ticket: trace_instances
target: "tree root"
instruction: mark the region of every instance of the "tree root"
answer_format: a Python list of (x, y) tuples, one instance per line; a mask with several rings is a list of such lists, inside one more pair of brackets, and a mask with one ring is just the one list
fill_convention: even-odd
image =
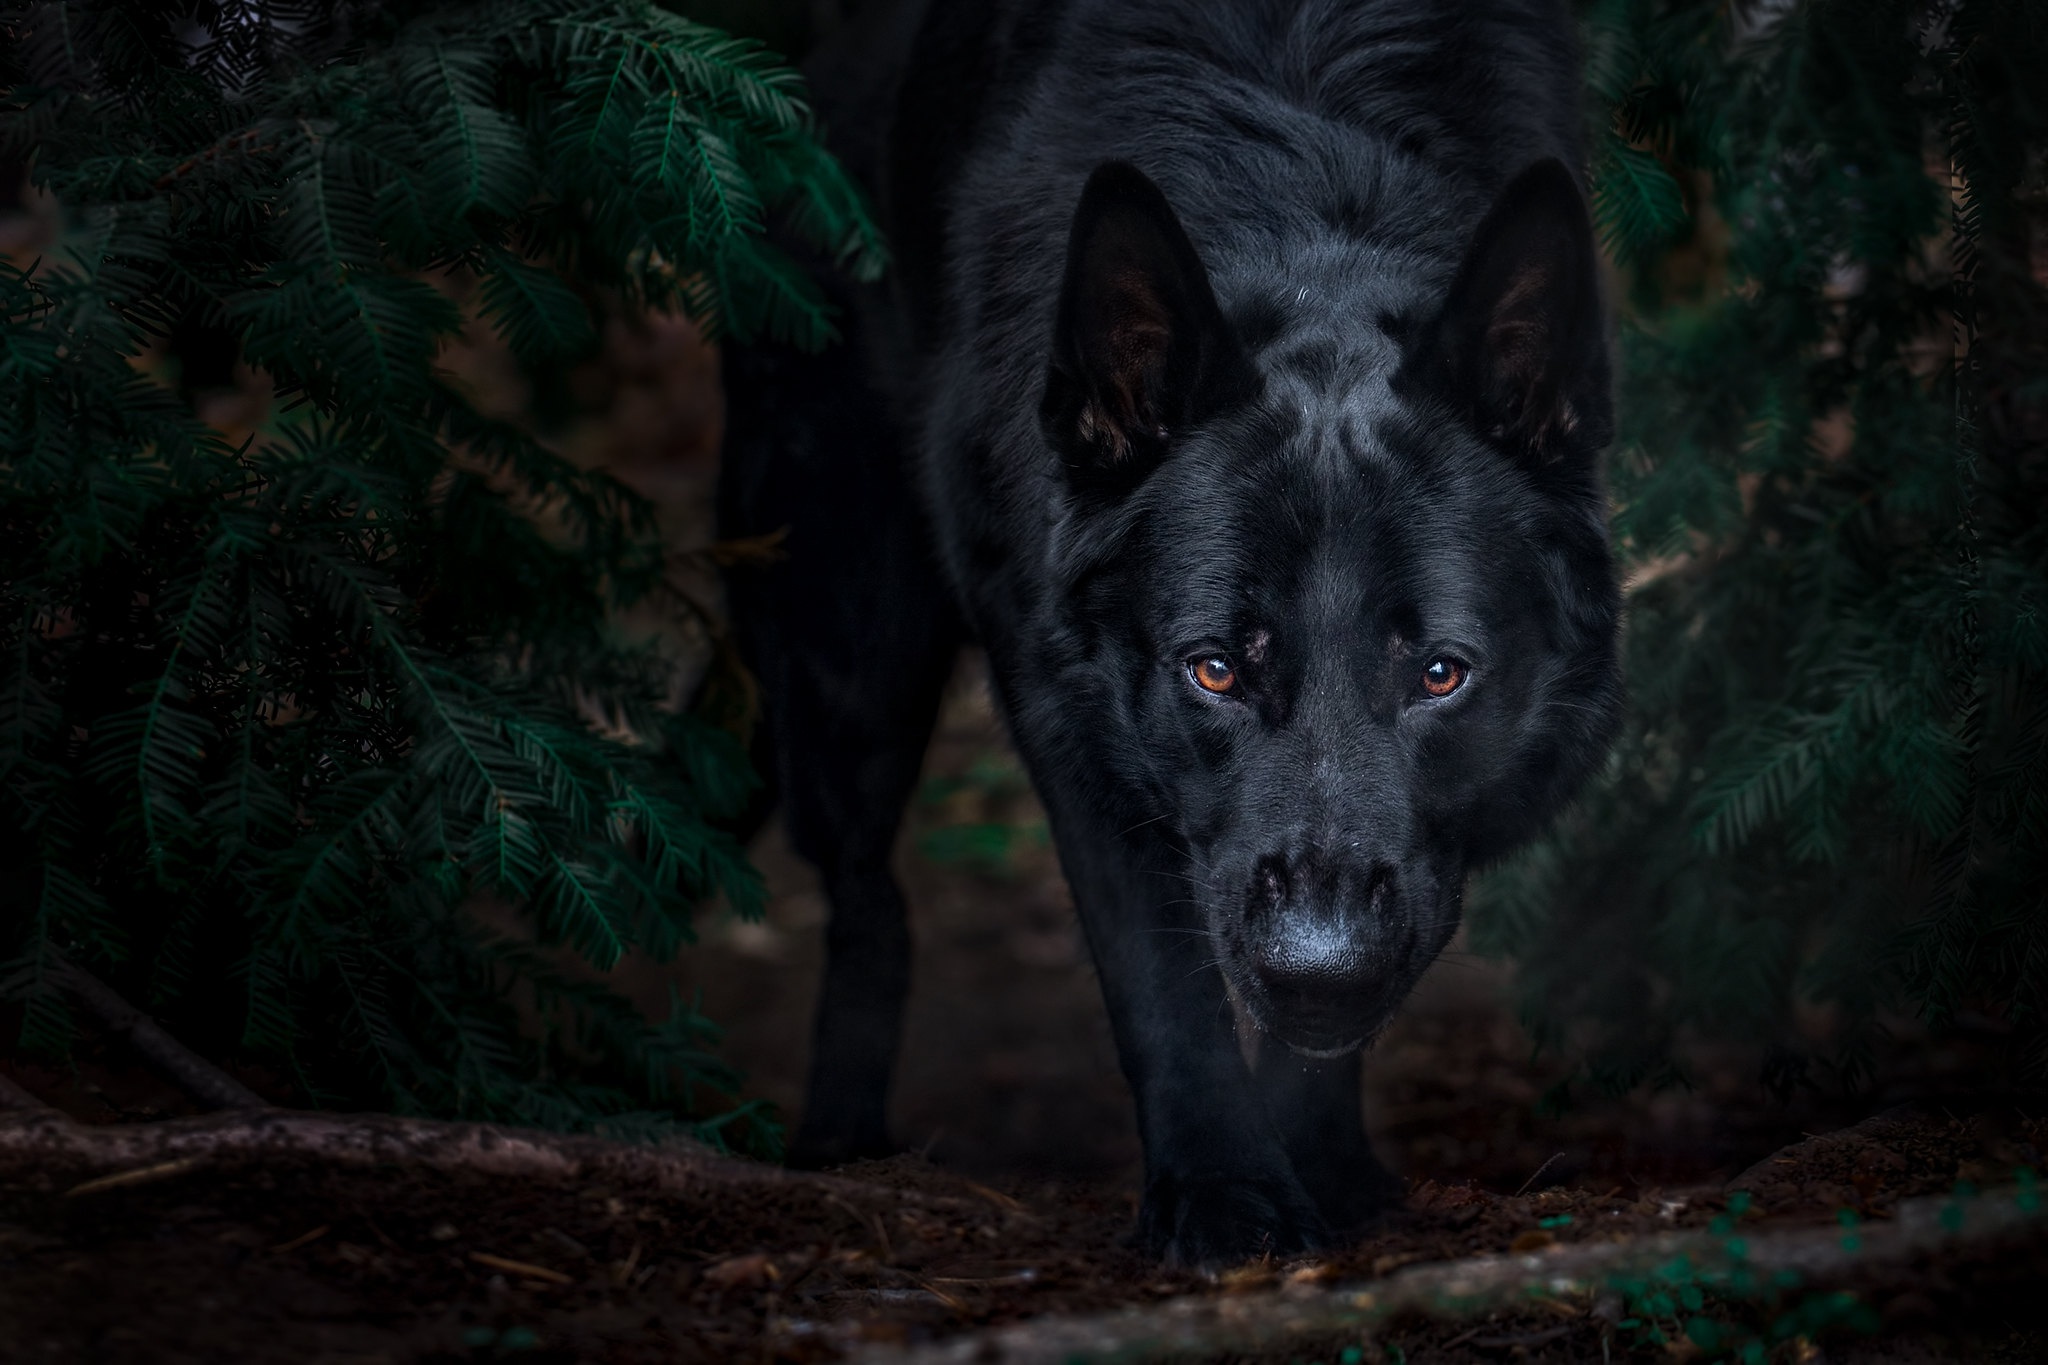
[(124, 1034), (137, 1053), (191, 1097), (214, 1110), (261, 1109), (268, 1102), (233, 1077), (177, 1041), (155, 1021), (94, 976), (70, 961), (59, 958), (52, 975), (110, 1028)]
[(833, 1195), (940, 1209), (983, 1208), (973, 1200), (888, 1188), (841, 1176), (797, 1172), (721, 1154), (700, 1144), (680, 1141), (657, 1146), (485, 1124), (410, 1118), (379, 1114), (335, 1114), (262, 1109), (137, 1124), (82, 1125), (46, 1108), (24, 1112), (0, 1112), (0, 1161), (47, 1167), (64, 1163), (93, 1171), (120, 1171), (183, 1161), (205, 1163), (235, 1159), (315, 1158), (344, 1166), (386, 1166), (581, 1183), (646, 1182), (673, 1194), (704, 1190), (705, 1186), (782, 1185)]
[(1934, 1114), (1919, 1105), (1905, 1104), (1882, 1111), (1848, 1127), (1814, 1135), (1771, 1154), (1729, 1180), (1725, 1189), (1760, 1191), (1782, 1180), (1780, 1168), (1789, 1163), (1795, 1170), (1824, 1168), (1823, 1154), (1844, 1149), (1854, 1153), (1871, 1144), (1907, 1143), (1940, 1121)]
[(0, 1111), (48, 1112), (49, 1107), (36, 1096), (5, 1075), (0, 1075)]
[(1834, 1225), (1732, 1236), (1692, 1230), (1610, 1243), (1565, 1246), (1534, 1254), (1486, 1256), (1416, 1268), (1365, 1284), (1325, 1289), (1303, 1284), (1268, 1293), (1191, 1298), (1101, 1315), (1042, 1318), (913, 1348), (877, 1347), (855, 1357), (859, 1365), (1059, 1365), (1076, 1360), (1135, 1362), (1289, 1354), (1346, 1334), (1359, 1342), (1395, 1319), (1470, 1320), (1542, 1299), (1591, 1301), (1624, 1280), (1650, 1278), (1680, 1262), (1696, 1280), (1743, 1267), (1760, 1282), (1789, 1271), (1803, 1289), (1826, 1288), (1882, 1270), (1902, 1268), (1932, 1253), (1984, 1253), (2020, 1247), (2048, 1248), (2048, 1207), (2036, 1190), (2007, 1189), (1963, 1199), (1933, 1197), (1902, 1200), (1892, 1220), (1863, 1225), (1850, 1234)]

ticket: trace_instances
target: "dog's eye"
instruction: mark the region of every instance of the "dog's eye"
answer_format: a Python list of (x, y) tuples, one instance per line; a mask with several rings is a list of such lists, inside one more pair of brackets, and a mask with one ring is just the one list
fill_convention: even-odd
[(1445, 697), (1456, 691), (1464, 682), (1466, 675), (1465, 667), (1455, 659), (1440, 657), (1431, 661), (1424, 671), (1422, 677), (1422, 689), (1431, 697)]
[(1220, 655), (1199, 656), (1189, 661), (1189, 673), (1198, 686), (1213, 694), (1226, 695), (1234, 691), (1236, 686), (1236, 676), (1234, 666), (1228, 658)]

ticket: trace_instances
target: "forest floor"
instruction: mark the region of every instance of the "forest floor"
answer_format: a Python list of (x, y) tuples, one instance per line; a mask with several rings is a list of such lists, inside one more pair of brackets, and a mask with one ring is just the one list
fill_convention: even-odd
[[(1369, 1123), (1381, 1155), (1410, 1185), (1406, 1204), (1359, 1246), (1324, 1258), (1255, 1263), (1217, 1276), (1160, 1268), (1126, 1244), (1139, 1192), (1139, 1146), (1095, 981), (1043, 823), (970, 658), (962, 662), (907, 820), (898, 860), (912, 904), (918, 954), (892, 1119), (908, 1153), (823, 1180), (770, 1173), (670, 1183), (618, 1171), (547, 1176), (244, 1150), (115, 1166), (8, 1141), (53, 1117), (0, 1114), (0, 1362), (556, 1362), (897, 1360), (964, 1342), (962, 1359), (1015, 1359), (983, 1332), (1052, 1316), (1189, 1307), (1252, 1320), (1293, 1304), (1329, 1309), (1336, 1286), (1386, 1292), (1431, 1265), (1487, 1256), (1547, 1287), (1496, 1312), (1411, 1313), (1237, 1353), (1232, 1359), (1419, 1362), (1649, 1360), (2048, 1361), (2040, 1287), (2048, 1282), (2048, 1237), (2037, 1218), (2029, 1235), (1737, 1292), (1663, 1268), (1603, 1278), (1542, 1277), (1585, 1249), (1700, 1231), (1729, 1245), (1816, 1232), (1849, 1248), (1908, 1222), (1902, 1200), (2010, 1184), (2048, 1151), (2048, 1110), (1968, 1093), (1976, 1059), (1967, 1048), (1916, 1047), (1884, 1091), (1849, 1100), (1765, 1095), (1751, 1057), (1696, 1053), (1693, 1089), (1559, 1102), (1557, 1062), (1537, 1055), (1511, 1012), (1511, 971), (1453, 947), (1365, 1061)], [(678, 967), (627, 962), (619, 980), (657, 1012), (678, 980), (727, 1031), (723, 1052), (788, 1120), (799, 1109), (825, 909), (814, 878), (772, 829), (754, 850), (771, 889), (765, 919), (748, 923), (713, 909)], [(677, 542), (700, 545), (717, 428), (714, 361), (684, 327), (647, 328), (615, 345), (588, 405), (606, 412), (566, 441), (582, 458), (619, 468), (655, 497)], [(0, 1073), (95, 1132), (190, 1114), (190, 1103), (106, 1041), (87, 1040), (72, 1071), (0, 1059)], [(516, 408), (518, 382), (482, 347), (451, 362)], [(1919, 1101), (1910, 1115), (1814, 1141), (1905, 1100)], [(242, 422), (228, 394), (215, 421)]]
[[(1330, 1285), (1380, 1284), (1413, 1267), (1483, 1255), (1565, 1256), (1572, 1248), (1704, 1228), (1755, 1239), (1787, 1228), (1882, 1227), (1903, 1198), (2006, 1184), (2048, 1150), (2048, 1113), (1960, 1098), (1831, 1140), (1811, 1141), (1896, 1099), (1772, 1101), (1735, 1058), (1701, 1058), (1695, 1090), (1543, 1106), (1557, 1070), (1533, 1053), (1507, 1007), (1507, 970), (1454, 952), (1432, 972), (1397, 1024), (1366, 1059), (1369, 1119), (1382, 1154), (1409, 1182), (1408, 1204), (1354, 1250), (1208, 1275), (1161, 1268), (1126, 1245), (1139, 1187), (1138, 1147), (1097, 991), (1035, 806), (1001, 739), (970, 660), (954, 689), (905, 833), (901, 863), (916, 915), (919, 955), (894, 1116), (908, 1154), (841, 1172), (846, 1180), (708, 1180), (678, 1189), (628, 1175), (557, 1179), (247, 1153), (146, 1166), (144, 1180), (86, 1186), (106, 1171), (88, 1163), (0, 1158), (0, 1362), (903, 1360), (908, 1349), (1026, 1320), (1215, 1297), (1249, 1305)], [(1587, 1361), (1733, 1358), (1881, 1362), (2048, 1360), (2037, 1291), (2048, 1282), (2048, 1235), (2034, 1234), (1978, 1255), (1922, 1257), (1846, 1280), (1854, 1301), (1793, 1287), (1770, 1290), (1762, 1307), (1704, 1293), (1689, 1307), (1682, 1286), (1560, 1290), (1487, 1316), (1403, 1317), (1366, 1331), (1289, 1340), (1273, 1361)], [(772, 832), (757, 851), (772, 892), (763, 922), (711, 916), (682, 970), (757, 1095), (795, 1113), (824, 908), (809, 874)], [(101, 1123), (160, 1118), (184, 1107), (148, 1075), (92, 1049), (76, 1075), (0, 1066), (78, 1119)], [(665, 1000), (670, 972), (633, 965), (633, 987)]]

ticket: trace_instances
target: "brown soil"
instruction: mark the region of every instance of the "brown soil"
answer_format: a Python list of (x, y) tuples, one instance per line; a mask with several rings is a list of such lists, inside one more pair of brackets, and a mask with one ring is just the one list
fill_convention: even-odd
[[(135, 1184), (80, 1188), (100, 1171), (55, 1161), (28, 1167), (0, 1158), (0, 1359), (68, 1362), (529, 1360), (614, 1362), (838, 1359), (871, 1343), (913, 1342), (1040, 1314), (1083, 1312), (1189, 1294), (1229, 1296), (1285, 1283), (1373, 1279), (1410, 1264), (1702, 1226), (1730, 1211), (1718, 1190), (1555, 1188), (1515, 1198), (1463, 1183), (1426, 1182), (1367, 1244), (1322, 1262), (1257, 1263), (1214, 1277), (1162, 1269), (1122, 1245), (1130, 1201), (1101, 1184), (972, 1181), (912, 1155), (847, 1171), (862, 1183), (705, 1183), (678, 1192), (626, 1177), (604, 1184), (336, 1165), (312, 1158), (249, 1157), (169, 1168)], [(1786, 1151), (1772, 1169), (1780, 1200), (1739, 1219), (1744, 1232), (1828, 1218), (1844, 1196), (1878, 1219), (1902, 1196), (1944, 1190), (1973, 1165), (2037, 1158), (2048, 1124), (2012, 1117), (2000, 1128), (1935, 1117), (1908, 1120)], [(2019, 1294), (2048, 1268), (2038, 1254), (1977, 1267), (1959, 1284), (1954, 1267), (1890, 1284), (1879, 1315), (1914, 1342), (1856, 1346), (1865, 1360), (1989, 1359), (1993, 1350), (2048, 1350), (2048, 1335), (2022, 1333)], [(1659, 1358), (1618, 1301), (1555, 1298), (1478, 1324), (1408, 1324), (1375, 1341), (1381, 1360)]]

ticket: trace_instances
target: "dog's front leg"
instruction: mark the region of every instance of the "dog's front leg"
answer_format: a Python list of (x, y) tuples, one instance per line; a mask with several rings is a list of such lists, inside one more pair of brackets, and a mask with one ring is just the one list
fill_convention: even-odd
[(1147, 1168), (1138, 1234), (1148, 1248), (1174, 1263), (1217, 1266), (1266, 1253), (1287, 1254), (1325, 1243), (1328, 1231), (1290, 1162), (1242, 1059), (1224, 986), (1209, 938), (1191, 902), (1185, 866), (1157, 841), (1120, 836), (1086, 814), (1063, 818), (1055, 808), (1053, 826), (1103, 986), (1122, 1065), (1134, 1093)]
[(1304, 1058), (1269, 1037), (1259, 1050), (1254, 1073), (1256, 1085), (1295, 1172), (1315, 1202), (1327, 1227), (1339, 1238), (1351, 1239), (1402, 1196), (1403, 1183), (1376, 1160), (1364, 1127), (1361, 1088), (1361, 1058), (1355, 1053), (1332, 1059)]

